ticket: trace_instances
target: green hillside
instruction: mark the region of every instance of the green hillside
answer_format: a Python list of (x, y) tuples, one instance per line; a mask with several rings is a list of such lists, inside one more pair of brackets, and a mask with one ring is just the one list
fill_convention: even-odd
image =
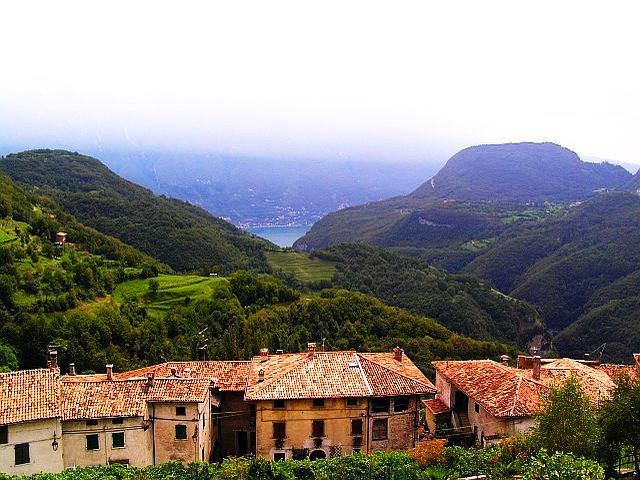
[[(162, 274), (152, 279), (137, 279), (124, 282), (118, 285), (113, 294), (114, 299), (121, 304), (129, 300), (136, 300), (145, 307), (149, 315), (161, 317), (173, 307), (194, 301), (209, 298), (214, 293), (216, 284), (228, 281), (221, 277), (212, 278), (190, 275), (174, 275)], [(154, 280), (158, 282), (157, 290), (153, 291), (151, 285)]]
[(557, 331), (568, 328), (557, 337), (557, 346), (561, 354), (580, 354), (594, 349), (605, 341), (617, 346), (607, 350), (605, 358), (622, 360), (640, 349), (640, 340), (636, 334), (640, 326), (637, 320), (640, 316), (636, 299), (639, 293), (637, 282), (640, 277), (640, 196), (624, 193), (612, 193), (599, 196), (574, 208), (566, 215), (543, 223), (535, 222), (517, 225), (506, 231), (480, 255), (466, 266), (463, 270), (486, 279), (515, 297), (524, 299), (538, 306), (548, 326)]
[(551, 204), (565, 204), (590, 198), (602, 191), (622, 187), (632, 177), (623, 168), (605, 163), (597, 164), (581, 161), (574, 152), (551, 143), (521, 143), (470, 147), (453, 156), (436, 175), (410, 194), (341, 210), (328, 215), (316, 223), (306, 235), (294, 243), (296, 249), (309, 251), (340, 243), (367, 243), (385, 247), (409, 249), (422, 258), (446, 268), (456, 269), (470, 258), (460, 247), (467, 242), (493, 238), (502, 233), (508, 223), (533, 217), (544, 217), (557, 208)]
[(292, 275), (298, 282), (305, 283), (326, 281), (331, 281), (336, 270), (335, 263), (301, 252), (289, 251), (270, 251), (266, 253), (269, 264), (274, 271), (280, 270), (287, 275)]
[(543, 325), (539, 315), (533, 307), (525, 302), (508, 297), (495, 290), (488, 284), (470, 275), (453, 275), (418, 260), (403, 257), (373, 246), (344, 244), (314, 253), (319, 257), (336, 263), (337, 272), (333, 278), (334, 286), (373, 295), (387, 303), (435, 319), (451, 330), (474, 338), (493, 339), (525, 345), (535, 335), (543, 331)]
[(96, 159), (75, 153), (59, 150), (34, 150), (6, 156), (0, 160), (0, 169), (20, 184), (51, 196), (67, 211), (86, 224), (108, 235), (113, 236), (166, 263), (179, 272), (218, 270), (228, 273), (238, 268), (257, 270), (269, 270), (263, 250), (269, 242), (252, 237), (224, 220), (212, 216), (202, 209), (181, 201), (154, 195), (151, 191), (120, 178)]

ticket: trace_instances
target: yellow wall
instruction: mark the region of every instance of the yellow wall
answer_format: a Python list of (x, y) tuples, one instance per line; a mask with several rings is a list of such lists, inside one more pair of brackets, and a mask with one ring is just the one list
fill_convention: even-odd
[[(286, 452), (286, 458), (292, 458), (292, 448), (300, 449), (307, 448), (312, 451), (317, 449), (312, 436), (312, 420), (325, 420), (325, 435), (321, 448), (329, 458), (331, 447), (341, 446), (343, 454), (351, 454), (353, 449), (353, 438), (351, 434), (351, 419), (363, 418), (363, 433), (365, 438), (367, 431), (366, 425), (367, 399), (360, 398), (358, 406), (348, 408), (344, 399), (325, 399), (324, 407), (315, 408), (311, 399), (291, 400), (286, 400), (286, 410), (273, 409), (273, 401), (256, 402), (256, 454), (273, 459), (275, 452)], [(277, 421), (286, 421), (286, 435), (284, 449), (277, 449), (273, 438), (273, 424)], [(366, 441), (363, 437), (362, 446), (363, 452)]]
[[(324, 451), (328, 458), (332, 452), (332, 446), (335, 454), (351, 454), (354, 450), (354, 438), (351, 434), (351, 419), (363, 419), (363, 433), (361, 437), (361, 446), (357, 449), (364, 453), (377, 450), (400, 450), (414, 448), (416, 440), (416, 421), (420, 402), (416, 396), (410, 399), (408, 411), (394, 412), (394, 399), (390, 401), (389, 413), (371, 413), (368, 398), (360, 398), (358, 406), (347, 406), (345, 398), (335, 399), (325, 399), (324, 407), (313, 407), (313, 399), (286, 400), (284, 410), (273, 409), (273, 402), (267, 401), (256, 402), (256, 454), (269, 458), (274, 458), (274, 454), (284, 452), (287, 458), (292, 458), (292, 450), (305, 448), (312, 452), (319, 449)], [(388, 439), (375, 441), (372, 439), (373, 419), (387, 419)], [(273, 422), (284, 421), (286, 425), (286, 438), (282, 449), (276, 448), (273, 432)], [(312, 432), (312, 420), (325, 420), (325, 435), (321, 447), (317, 449)]]
[[(152, 445), (151, 428), (144, 429), (145, 423), (142, 417), (123, 418), (123, 424), (113, 424), (112, 419), (99, 419), (97, 426), (88, 426), (86, 421), (63, 421), (63, 440), (64, 450), (63, 455), (65, 468), (75, 466), (79, 467), (99, 465), (103, 465), (120, 460), (128, 460), (131, 466), (144, 466), (152, 464)], [(112, 448), (111, 433), (125, 431), (125, 448)], [(99, 450), (86, 450), (86, 435), (99, 433)]]
[[(23, 475), (41, 472), (62, 472), (63, 466), (61, 433), (62, 429), (59, 419), (42, 420), (8, 425), (8, 444), (0, 444), (0, 472), (16, 475)], [(15, 465), (15, 444), (29, 443), (30, 464)], [(58, 451), (54, 451), (52, 446), (54, 431), (58, 439), (59, 445)]]

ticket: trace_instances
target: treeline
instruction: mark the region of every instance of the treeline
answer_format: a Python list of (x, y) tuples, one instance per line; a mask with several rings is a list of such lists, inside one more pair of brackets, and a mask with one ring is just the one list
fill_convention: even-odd
[(251, 236), (229, 223), (208, 213), (200, 208), (182, 201), (154, 195), (151, 191), (125, 180), (113, 173), (96, 159), (78, 154), (61, 150), (33, 150), (7, 156), (0, 160), (0, 169), (7, 173), (12, 179), (29, 188), (34, 188), (51, 196), (67, 211), (84, 223), (105, 234), (113, 236), (182, 272), (199, 271), (218, 271), (229, 273), (239, 268), (258, 271), (269, 271), (263, 248), (270, 246), (268, 242)]
[(343, 244), (313, 253), (319, 257), (336, 262), (337, 272), (332, 280), (335, 287), (358, 291), (377, 297), (388, 304), (400, 307), (421, 315), (433, 318), (448, 328), (461, 334), (483, 339), (493, 339), (525, 345), (536, 334), (544, 330), (541, 320), (535, 309), (527, 303), (510, 298), (493, 289), (490, 285), (470, 275), (452, 275), (418, 260), (400, 256), (383, 249), (367, 245)]
[(120, 305), (113, 301), (102, 302), (94, 308), (51, 314), (22, 312), (17, 322), (6, 322), (0, 333), (17, 350), (21, 368), (41, 366), (46, 345), (52, 343), (59, 345), (60, 362), (64, 369), (69, 362), (74, 362), (80, 371), (103, 371), (105, 363), (114, 363), (117, 370), (121, 371), (168, 360), (190, 360), (199, 358), (204, 346), (207, 359), (249, 359), (264, 347), (292, 352), (305, 351), (307, 342), (314, 341), (328, 349), (355, 349), (365, 351), (389, 351), (399, 344), (421, 369), (430, 373), (432, 360), (451, 358), (496, 358), (503, 353), (516, 355), (516, 348), (501, 343), (475, 340), (455, 334), (433, 320), (391, 307), (372, 297), (342, 290), (327, 290), (320, 296), (304, 297), (274, 277), (254, 275), (239, 271), (223, 282), (219, 282), (210, 298), (196, 301), (185, 298), (184, 304), (171, 309), (164, 319), (149, 317), (143, 306), (131, 299)]

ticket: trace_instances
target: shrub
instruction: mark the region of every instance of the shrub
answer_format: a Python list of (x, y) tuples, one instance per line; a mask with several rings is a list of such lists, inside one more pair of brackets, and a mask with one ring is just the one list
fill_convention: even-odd
[(604, 469), (594, 461), (559, 452), (549, 454), (546, 450), (542, 449), (538, 454), (527, 461), (524, 466), (522, 474), (524, 480), (554, 479), (571, 480), (604, 480)]
[(421, 441), (418, 446), (410, 451), (410, 455), (422, 466), (427, 466), (442, 459), (443, 452), (447, 441), (446, 439), (426, 439)]

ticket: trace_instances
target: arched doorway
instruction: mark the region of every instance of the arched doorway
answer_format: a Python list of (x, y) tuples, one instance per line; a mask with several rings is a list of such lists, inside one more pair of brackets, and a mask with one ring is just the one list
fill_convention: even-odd
[(309, 458), (311, 460), (323, 459), (326, 458), (326, 454), (323, 450), (319, 449), (317, 450), (315, 450), (310, 453)]

